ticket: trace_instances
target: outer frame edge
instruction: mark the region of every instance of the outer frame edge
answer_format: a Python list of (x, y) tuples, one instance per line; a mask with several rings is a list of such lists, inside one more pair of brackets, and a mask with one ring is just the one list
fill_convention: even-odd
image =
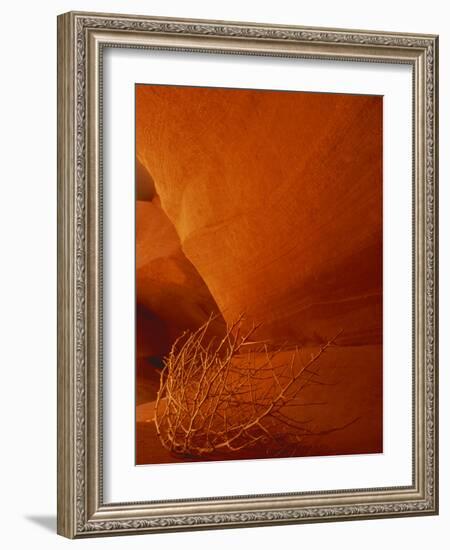
[(71, 196), (73, 192), (72, 153), (74, 147), (73, 130), (74, 119), (73, 114), (73, 87), (71, 83), (73, 61), (71, 47), (73, 32), (73, 16), (69, 14), (59, 15), (57, 21), (57, 138), (58, 146), (57, 183), (57, 296), (57, 316), (58, 320), (57, 339), (57, 492), (57, 533), (68, 538), (75, 538), (75, 525), (73, 509), (73, 502), (75, 490), (74, 475), (73, 413), (73, 362), (71, 349), (73, 324), (71, 318), (73, 307), (71, 287), (73, 280), (71, 257), (73, 253), (72, 222), (72, 201)]
[[(315, 517), (291, 519), (238, 520), (214, 521), (189, 525), (182, 524), (151, 527), (127, 527), (123, 518), (115, 522), (119, 527), (102, 527), (93, 519), (84, 518), (84, 525), (76, 516), (77, 498), (81, 496), (76, 477), (76, 468), (79, 461), (75, 451), (76, 425), (73, 412), (77, 402), (75, 351), (76, 345), (73, 320), (75, 316), (73, 295), (76, 279), (73, 263), (76, 251), (74, 229), (74, 198), (76, 181), (72, 164), (78, 150), (75, 134), (76, 119), (74, 104), (76, 97), (72, 80), (75, 73), (76, 40), (75, 31), (78, 16), (91, 18), (99, 17), (160, 22), (186, 22), (206, 25), (219, 23), (229, 27), (241, 26), (252, 28), (303, 29), (341, 33), (364, 33), (368, 35), (399, 36), (399, 33), (334, 29), (201, 20), (130, 16), (115, 14), (99, 14), (83, 12), (71, 12), (58, 17), (58, 132), (58, 340), (58, 533), (70, 538), (83, 538), (90, 536), (123, 535), (153, 532), (227, 528), (334, 521), (372, 519), (403, 516), (434, 515), (438, 513), (437, 473), (437, 330), (438, 326), (437, 313), (437, 131), (437, 37), (433, 35), (423, 35), (400, 33), (404, 37), (408, 36), (433, 41), (436, 58), (433, 65), (435, 84), (434, 102), (435, 124), (434, 144), (435, 148), (434, 159), (435, 178), (434, 182), (435, 202), (434, 217), (435, 257), (432, 268), (435, 278), (435, 303), (433, 332), (436, 344), (434, 362), (436, 370), (435, 391), (435, 454), (434, 463), (435, 487), (432, 503), (420, 510), (365, 514), (352, 513), (345, 517)], [(85, 486), (83, 491), (90, 490)]]

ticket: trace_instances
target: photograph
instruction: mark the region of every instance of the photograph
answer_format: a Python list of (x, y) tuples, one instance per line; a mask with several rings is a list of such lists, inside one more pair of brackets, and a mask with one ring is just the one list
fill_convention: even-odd
[(58, 16), (58, 258), (58, 496), (57, 531), (68, 538), (416, 516), (438, 514), (438, 215), (438, 35), (405, 29), (359, 30), (361, 26), (319, 27), (287, 23), (266, 23), (93, 12), (67, 12)]
[(136, 376), (136, 461), (138, 465), (198, 461), (255, 459), (383, 453), (383, 96), (373, 95), (170, 85), (139, 83), (135, 86)]
[(266, 2), (186, 0), (50, 0), (44, 3), (21, 0), (3, 5), (0, 133), (3, 138), (1, 215), (2, 253), (2, 395), (1, 512), (4, 549), (63, 550), (80, 543), (82, 550), (148, 550), (288, 550), (292, 548), (343, 550), (441, 550), (450, 536), (449, 422), (450, 348), (444, 335), (450, 331), (450, 214), (449, 155), (450, 79), (440, 60), (450, 60), (448, 4), (436, 0), (402, 3), (380, 0), (370, 8), (360, 1)]

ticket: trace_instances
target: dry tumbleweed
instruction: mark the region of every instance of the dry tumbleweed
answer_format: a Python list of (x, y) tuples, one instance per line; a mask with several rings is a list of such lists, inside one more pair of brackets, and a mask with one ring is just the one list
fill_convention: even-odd
[(157, 398), (155, 420), (158, 435), (164, 447), (174, 453), (186, 456), (200, 457), (215, 454), (226, 454), (258, 446), (273, 456), (286, 450), (296, 448), (303, 442), (305, 437), (314, 433), (307, 426), (311, 419), (297, 419), (289, 412), (304, 405), (299, 400), (302, 389), (315, 382), (317, 360), (334, 341), (336, 337), (324, 344), (303, 365), (299, 348), (289, 350), (285, 347), (269, 350), (267, 343), (252, 340), (258, 326), (243, 332), (243, 317), (229, 326), (223, 339), (206, 337), (212, 318), (195, 332), (184, 334), (173, 346), (161, 374), (161, 383)]

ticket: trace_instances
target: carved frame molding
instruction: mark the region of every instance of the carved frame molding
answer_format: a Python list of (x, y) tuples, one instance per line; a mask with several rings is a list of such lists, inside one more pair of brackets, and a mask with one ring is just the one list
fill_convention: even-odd
[[(58, 17), (58, 533), (68, 537), (207, 528), (233, 527), (413, 515), (436, 514), (438, 510), (437, 325), (437, 102), (438, 38), (434, 36), (269, 25), (71, 12)], [(413, 484), (407, 487), (297, 493), (157, 502), (104, 504), (102, 496), (102, 236), (102, 180), (101, 126), (102, 55), (103, 47), (126, 47), (250, 55), (266, 55), (411, 64), (413, 68), (414, 172), (413, 264), (414, 268)]]

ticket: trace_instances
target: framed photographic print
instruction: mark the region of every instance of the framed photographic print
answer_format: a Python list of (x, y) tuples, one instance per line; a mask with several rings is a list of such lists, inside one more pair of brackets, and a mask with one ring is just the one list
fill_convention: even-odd
[(76, 537), (434, 514), (438, 512), (437, 353), (437, 36), (70, 12), (58, 17), (58, 533)]

